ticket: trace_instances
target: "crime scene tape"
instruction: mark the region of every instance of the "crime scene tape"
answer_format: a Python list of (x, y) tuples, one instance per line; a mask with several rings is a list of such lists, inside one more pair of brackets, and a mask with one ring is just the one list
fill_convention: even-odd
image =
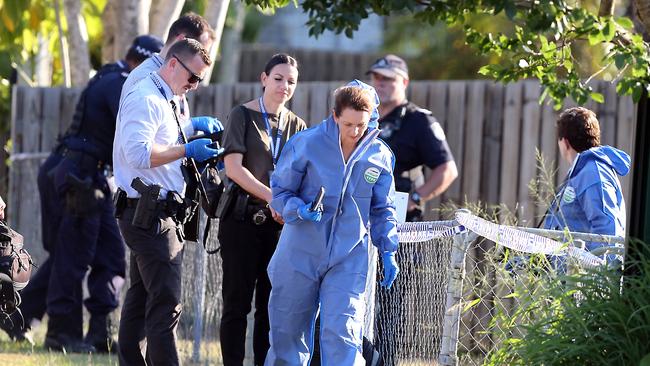
[(605, 261), (580, 248), (565, 245), (557, 241), (510, 227), (493, 223), (471, 214), (467, 212), (455, 212), (456, 221), (470, 230), (498, 244), (509, 248), (515, 250), (527, 253), (542, 254), (561, 256), (567, 255), (575, 259), (582, 265), (588, 267), (596, 267), (605, 264)]
[(446, 238), (454, 236), (467, 231), (464, 227), (459, 225), (453, 226), (453, 221), (447, 221), (451, 225), (446, 225), (445, 222), (409, 222), (398, 224), (398, 235), (400, 243), (411, 243), (428, 241), (437, 238)]

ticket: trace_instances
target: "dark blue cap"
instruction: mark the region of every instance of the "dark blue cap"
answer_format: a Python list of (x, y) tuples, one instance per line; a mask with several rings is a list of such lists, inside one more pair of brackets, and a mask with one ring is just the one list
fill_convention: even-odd
[(139, 54), (146, 57), (150, 57), (155, 53), (159, 53), (163, 46), (162, 40), (155, 36), (149, 35), (142, 35), (135, 38), (132, 45), (130, 50), (133, 50)]

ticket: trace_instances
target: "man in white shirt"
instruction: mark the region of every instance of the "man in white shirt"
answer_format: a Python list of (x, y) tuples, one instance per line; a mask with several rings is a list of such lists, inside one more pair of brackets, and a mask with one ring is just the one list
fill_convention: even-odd
[[(184, 199), (186, 185), (181, 168), (184, 157), (193, 165), (192, 159), (200, 162), (217, 156), (221, 151), (213, 148), (211, 139), (201, 138), (184, 144), (183, 130), (188, 130), (189, 120), (182, 125), (176, 100), (198, 86), (211, 62), (209, 55), (198, 41), (188, 38), (176, 42), (170, 47), (161, 68), (139, 82), (123, 96), (118, 115), (113, 151), (114, 172), (117, 185), (123, 192), (116, 208), (120, 230), (131, 251), (130, 262), (130, 285), (125, 298), (120, 321), (119, 340), (120, 364), (131, 365), (155, 364), (178, 365), (179, 359), (175, 341), (175, 333), (181, 313), (181, 270), (183, 247), (183, 226), (187, 203)], [(144, 196), (130, 185), (137, 177), (149, 187), (158, 186), (160, 192), (157, 197)], [(146, 220), (140, 214), (145, 212), (137, 207), (147, 202), (153, 202), (153, 209)], [(214, 124), (204, 123), (200, 128), (206, 133), (215, 128)], [(141, 345), (152, 351), (145, 353)]]

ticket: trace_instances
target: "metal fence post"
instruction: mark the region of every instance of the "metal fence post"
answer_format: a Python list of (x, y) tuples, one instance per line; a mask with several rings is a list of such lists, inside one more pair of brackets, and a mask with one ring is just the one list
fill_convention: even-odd
[[(203, 324), (203, 319), (205, 307), (206, 279), (206, 272), (207, 253), (200, 242), (196, 244), (195, 253), (195, 272), (194, 276), (197, 280), (197, 288), (195, 292), (194, 305), (193, 341), (192, 362), (199, 362), (200, 358)], [(207, 221), (205, 217), (201, 217), (201, 227), (205, 227)]]
[(442, 343), (438, 361), (442, 365), (458, 365), (457, 350), (460, 326), (460, 319), (462, 307), (463, 283), (465, 276), (465, 261), (468, 247), (474, 239), (474, 235), (470, 236), (466, 231), (454, 236), (454, 243), (451, 251), (451, 255), (449, 271), (449, 278), (447, 286), (446, 309), (444, 319), (442, 338)]

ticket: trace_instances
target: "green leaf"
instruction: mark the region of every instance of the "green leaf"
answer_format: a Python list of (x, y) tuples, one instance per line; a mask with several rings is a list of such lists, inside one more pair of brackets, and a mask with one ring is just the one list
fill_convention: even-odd
[(588, 40), (590, 45), (593, 46), (600, 43), (604, 40), (604, 37), (601, 31), (595, 30), (588, 34)]
[(623, 28), (627, 30), (631, 30), (634, 28), (634, 24), (632, 20), (626, 17), (621, 17), (616, 19), (616, 23)]
[(621, 54), (616, 54), (614, 57), (615, 64), (618, 69), (620, 69), (624, 68), (627, 63), (628, 57), (627, 55)]
[(604, 95), (600, 93), (596, 92), (591, 92), (590, 95), (591, 99), (598, 103), (604, 103)]
[(475, 299), (470, 302), (464, 307), (463, 312), (465, 312), (472, 308), (473, 307), (481, 302), (481, 298), (476, 298), (478, 299)]
[(636, 84), (633, 88), (632, 95), (633, 101), (636, 103), (638, 103), (641, 97), (643, 92), (643, 88), (641, 84), (640, 83), (636, 83)]
[(604, 41), (609, 42), (613, 39), (616, 33), (616, 26), (614, 20), (610, 16), (606, 22), (605, 26), (603, 28), (602, 33), (604, 40)]

